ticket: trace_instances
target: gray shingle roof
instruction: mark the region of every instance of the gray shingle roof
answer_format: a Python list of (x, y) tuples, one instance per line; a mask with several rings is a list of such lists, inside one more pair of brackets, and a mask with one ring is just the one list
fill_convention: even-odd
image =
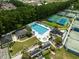
[(1, 43), (4, 44), (9, 42), (12, 41), (12, 37), (11, 34), (8, 34), (1, 37)]
[(26, 35), (27, 31), (26, 29), (21, 29), (23, 30), (19, 30), (15, 32), (15, 35), (18, 37), (22, 35)]

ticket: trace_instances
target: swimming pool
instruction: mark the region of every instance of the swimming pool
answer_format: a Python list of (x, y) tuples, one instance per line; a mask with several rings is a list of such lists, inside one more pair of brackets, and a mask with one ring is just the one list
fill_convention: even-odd
[(40, 34), (44, 34), (47, 30), (48, 32), (48, 29), (37, 23), (32, 23), (31, 26), (31, 28)]
[(69, 22), (67, 18), (62, 18), (58, 20), (57, 19), (57, 23), (61, 25), (67, 25)]

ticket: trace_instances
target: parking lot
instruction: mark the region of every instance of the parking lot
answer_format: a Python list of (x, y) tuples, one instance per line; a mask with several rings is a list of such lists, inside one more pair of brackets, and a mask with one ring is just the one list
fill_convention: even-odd
[(8, 52), (8, 48), (3, 48), (5, 49), (0, 49), (0, 59), (10, 59)]

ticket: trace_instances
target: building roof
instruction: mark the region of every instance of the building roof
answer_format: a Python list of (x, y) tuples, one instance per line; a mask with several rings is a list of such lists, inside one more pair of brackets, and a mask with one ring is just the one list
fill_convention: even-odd
[(50, 47), (51, 44), (48, 42), (46, 42), (43, 46), (42, 44), (42, 49), (48, 49), (46, 48)]
[(53, 28), (51, 32), (54, 34), (57, 34), (62, 36), (63, 34), (61, 31), (56, 28)]
[(29, 51), (27, 52), (30, 52), (31, 57), (37, 56), (39, 54), (43, 51), (47, 49), (49, 47), (50, 47), (51, 44), (49, 42), (45, 42), (47, 43), (44, 43), (44, 46), (43, 44), (41, 49), (40, 47), (33, 49), (35, 50)]
[(9, 43), (11, 40), (12, 42), (12, 36), (11, 35), (13, 34), (7, 34), (1, 37), (1, 42), (2, 44)]
[(18, 37), (22, 35), (26, 35), (27, 31), (26, 29), (23, 29), (15, 31), (15, 35)]
[(41, 52), (40, 51), (39, 47), (38, 49), (36, 49), (30, 52), (31, 55), (40, 54), (37, 52)]
[(13, 4), (9, 3), (2, 3), (1, 6), (1, 8), (5, 10), (9, 10), (16, 9), (16, 8)]

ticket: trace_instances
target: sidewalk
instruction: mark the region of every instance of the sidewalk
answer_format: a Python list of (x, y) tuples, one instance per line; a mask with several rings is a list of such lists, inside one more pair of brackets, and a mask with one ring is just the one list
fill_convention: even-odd
[(28, 40), (36, 36), (34, 36), (33, 34), (33, 36), (24, 40), (17, 40), (17, 42), (23, 42)]
[(22, 59), (22, 54), (20, 54), (16, 56), (11, 59)]
[(69, 29), (68, 27), (68, 31), (66, 35), (64, 40), (63, 41), (63, 45), (65, 45), (67, 39), (70, 32), (72, 26), (74, 22), (74, 18), (72, 22), (72, 24), (71, 22)]

